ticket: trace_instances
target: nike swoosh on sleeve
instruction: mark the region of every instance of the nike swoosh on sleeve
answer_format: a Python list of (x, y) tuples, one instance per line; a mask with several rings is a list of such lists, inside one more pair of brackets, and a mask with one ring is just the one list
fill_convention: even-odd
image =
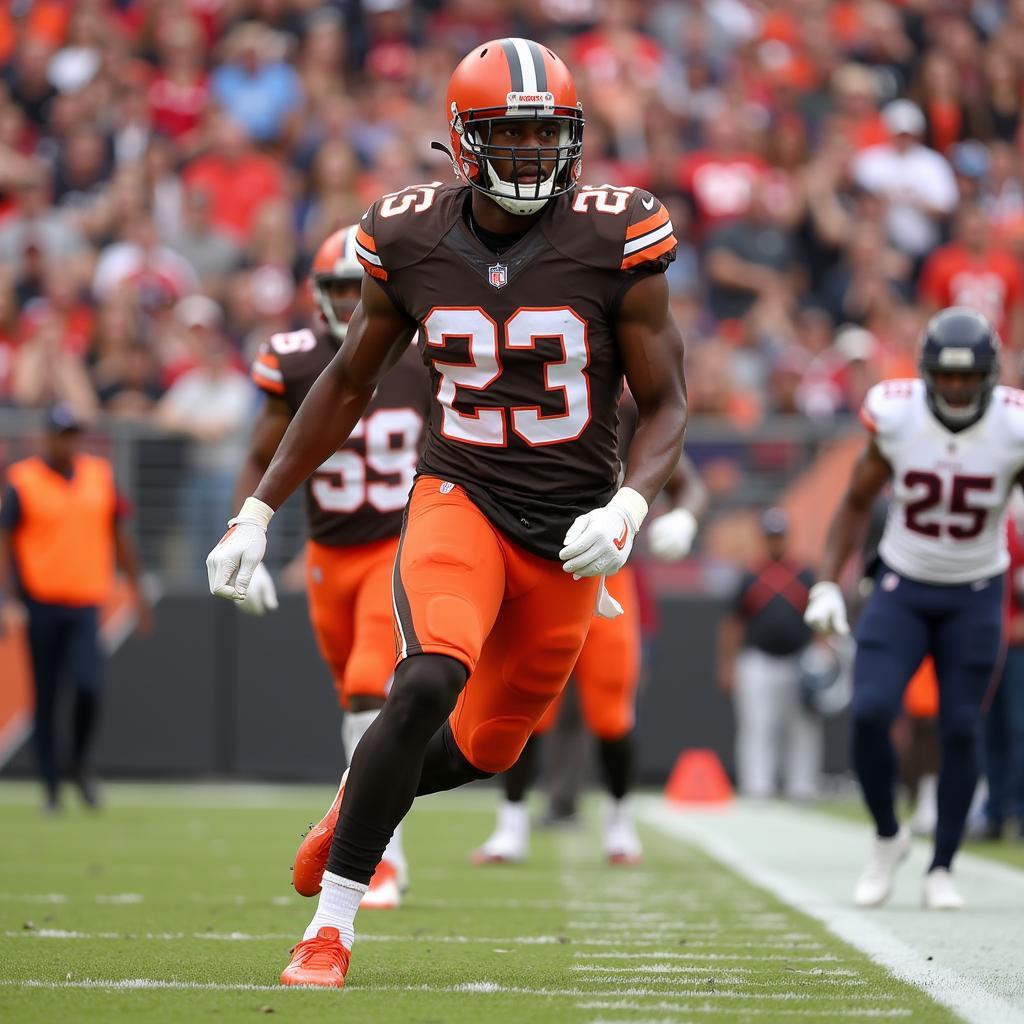
[(649, 210), (653, 209), (655, 201), (653, 197), (650, 197), (646, 199), (641, 199), (641, 203), (645, 209)]

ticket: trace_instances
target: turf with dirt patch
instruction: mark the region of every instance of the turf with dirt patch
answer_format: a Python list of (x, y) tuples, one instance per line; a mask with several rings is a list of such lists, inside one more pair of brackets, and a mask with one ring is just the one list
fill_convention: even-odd
[(928, 1024), (955, 1020), (950, 1013), (834, 938), (820, 925), (792, 911), (692, 848), (646, 831), (647, 859), (640, 869), (611, 868), (602, 863), (595, 813), (583, 831), (535, 835), (528, 865), (473, 869), (465, 854), (484, 838), (492, 822), (493, 792), (481, 789), (419, 801), (407, 827), (414, 886), (401, 911), (363, 913), (346, 991), (281, 990), (275, 982), (313, 906), (289, 890), (289, 867), (300, 832), (331, 796), (325, 788), (111, 786), (108, 805), (100, 816), (74, 810), (52, 820), (40, 816), (29, 786), (0, 785), (0, 1016), (5, 1022), (251, 1020), (266, 1013), (283, 1020), (351, 1019), (378, 1024), (393, 1022), (519, 1022), (819, 1021), (905, 1019)]

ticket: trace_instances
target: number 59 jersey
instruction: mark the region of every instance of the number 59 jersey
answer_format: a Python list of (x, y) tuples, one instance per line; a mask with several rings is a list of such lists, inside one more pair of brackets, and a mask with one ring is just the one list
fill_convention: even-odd
[(556, 559), (573, 518), (607, 502), (618, 483), (617, 408), (623, 380), (623, 364), (613, 331), (621, 298), (640, 275), (663, 272), (674, 256), (676, 243), (667, 211), (657, 199), (638, 188), (586, 187), (550, 200), (539, 218), (517, 242), (498, 256), (475, 236), (467, 214), (472, 195), (468, 185), (432, 183), (385, 196), (366, 211), (357, 234), (357, 256), (398, 307), (420, 326), (419, 346), (430, 369), (435, 399), (419, 471), (460, 485), (496, 526), (531, 553)]
[[(330, 456), (306, 482), (306, 506), (310, 537), (318, 543), (334, 547), (360, 545), (400, 535), (403, 512), (413, 481), (430, 402), (428, 382), (416, 348), (412, 347), (385, 377), (351, 436), (334, 455)], [(325, 327), (277, 334), (262, 346), (251, 369), (252, 379), (265, 393), (285, 401), (293, 416), (318, 377), (338, 350)]]
[(893, 471), (893, 495), (878, 552), (883, 561), (899, 574), (918, 581), (947, 585), (968, 583), (1002, 574), (1008, 566), (1004, 513), (1012, 488), (1024, 466), (1024, 392), (1002, 386), (996, 387), (984, 415), (975, 424), (959, 432), (949, 431), (933, 414), (927, 404), (924, 382), (920, 379), (890, 380), (872, 387), (865, 399), (861, 417)]

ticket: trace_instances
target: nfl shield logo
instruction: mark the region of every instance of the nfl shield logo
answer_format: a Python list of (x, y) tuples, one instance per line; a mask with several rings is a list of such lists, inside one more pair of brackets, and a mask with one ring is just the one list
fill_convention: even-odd
[(488, 279), (490, 284), (495, 288), (501, 288), (507, 284), (507, 267), (499, 263), (488, 267)]

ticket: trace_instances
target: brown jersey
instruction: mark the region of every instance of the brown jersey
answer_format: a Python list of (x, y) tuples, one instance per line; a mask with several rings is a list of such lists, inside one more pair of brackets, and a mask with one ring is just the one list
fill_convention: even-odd
[[(353, 546), (399, 535), (403, 513), (415, 474), (425, 422), (429, 414), (429, 380), (416, 347), (412, 345), (396, 366), (387, 374), (348, 440), (306, 482), (306, 505), (310, 536), (317, 542), (332, 546)], [(320, 373), (337, 353), (337, 346), (326, 327), (276, 334), (262, 346), (252, 367), (252, 378), (262, 390), (283, 400), (294, 415)]]
[(420, 325), (420, 349), (431, 370), (435, 396), (420, 471), (460, 484), (492, 522), (525, 548), (546, 558), (556, 558), (573, 518), (609, 501), (618, 481), (617, 410), (624, 368), (613, 330), (620, 301), (638, 275), (663, 272), (674, 257), (676, 244), (667, 210), (648, 192), (633, 188), (585, 187), (549, 201), (542, 215), (522, 238), (498, 257), (474, 236), (465, 214), (471, 191), (467, 185), (418, 185), (379, 200), (364, 215), (357, 237), (357, 255), (399, 308)]

